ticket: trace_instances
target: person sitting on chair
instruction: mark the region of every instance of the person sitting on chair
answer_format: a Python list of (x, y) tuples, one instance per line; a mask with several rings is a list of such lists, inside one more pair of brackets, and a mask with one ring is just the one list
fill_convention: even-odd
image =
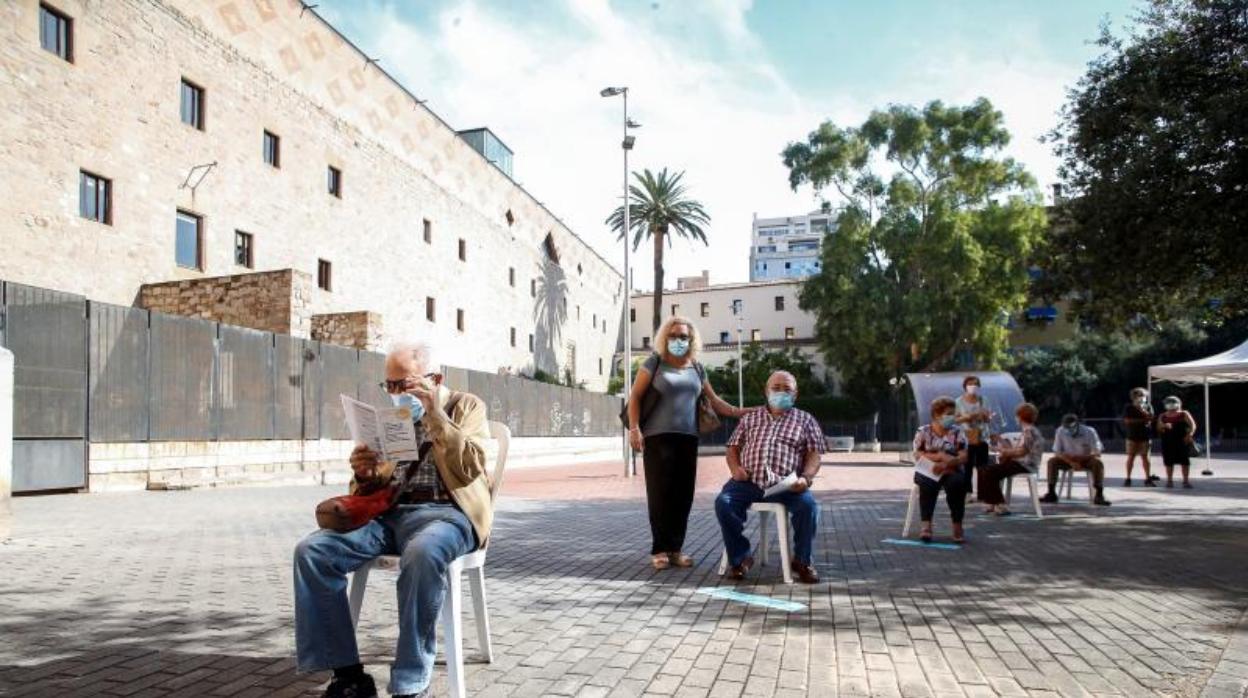
[(333, 669), (333, 678), (323, 695), (332, 698), (367, 698), (378, 695), (375, 685), (360, 663), (347, 592), (347, 575), (380, 555), (399, 555), (398, 597), (399, 635), (388, 689), (393, 696), (428, 696), (436, 652), (436, 630), (447, 586), (445, 573), (452, 561), (479, 548), (490, 535), (493, 513), (482, 440), (489, 438), (484, 402), (473, 394), (452, 392), (444, 386), (428, 344), (399, 344), (386, 355), (384, 387), (396, 405), (411, 407), (421, 459), (395, 463), (379, 462), (377, 453), (358, 445), (351, 454), (352, 494), (369, 494), (388, 487), (396, 492), (395, 504), (383, 514), (346, 534), (323, 529), (306, 536), (294, 549), (295, 626), (297, 667), (300, 674)]
[[(729, 565), (726, 575), (733, 579), (742, 580), (754, 563), (750, 554), (750, 544), (743, 532), (750, 506), (758, 502), (781, 503), (787, 508), (792, 523), (793, 539), (793, 555), (791, 569), (802, 583), (811, 584), (818, 582), (818, 576), (813, 564), (813, 542), (818, 529), (819, 505), (809, 490), (819, 468), (825, 441), (821, 429), (811, 414), (793, 407), (799, 390), (795, 377), (786, 371), (775, 371), (766, 383), (767, 408), (749, 411), (741, 420), (728, 441), (726, 458), (731, 477), (715, 500), (715, 509), (721, 528)], [(764, 491), (794, 473), (799, 475), (788, 490), (765, 497)]]
[(1104, 473), (1104, 466), (1101, 460), (1102, 445), (1096, 430), (1089, 426), (1081, 424), (1078, 416), (1074, 414), (1065, 414), (1062, 419), (1061, 425), (1057, 430), (1053, 445), (1054, 456), (1047, 461), (1047, 476), (1048, 492), (1040, 501), (1047, 503), (1056, 503), (1058, 499), (1055, 493), (1059, 470), (1088, 471), (1093, 479), (1095, 493), (1094, 504), (1108, 507), (1111, 503), (1103, 497)]
[[(920, 516), (921, 520), (920, 540), (927, 543), (933, 540), (933, 518), (940, 491), (944, 490), (951, 517), (953, 542), (960, 545), (966, 541), (963, 525), (966, 492), (963, 468), (968, 456), (968, 445), (964, 433), (956, 426), (956, 401), (943, 395), (932, 401), (929, 410), (931, 422), (917, 430), (912, 447), (917, 466), (913, 481), (919, 489)], [(930, 468), (930, 476), (918, 470)]]
[(1020, 425), (1021, 432), (1017, 441), (1007, 443), (1003, 440), (998, 456), (998, 462), (980, 470), (979, 481), (980, 500), (987, 503), (987, 514), (1009, 515), (1001, 485), (1002, 481), (1013, 476), (1026, 473), (1036, 474), (1042, 461), (1045, 445), (1044, 439), (1035, 425), (1038, 415), (1038, 410), (1033, 404), (1025, 402), (1016, 407), (1015, 414)]

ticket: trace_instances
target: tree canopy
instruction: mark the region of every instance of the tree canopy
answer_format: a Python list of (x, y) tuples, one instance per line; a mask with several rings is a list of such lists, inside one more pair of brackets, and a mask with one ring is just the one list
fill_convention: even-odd
[(1150, 328), (1172, 319), (1206, 316), (1222, 319), (1248, 310), (1248, 141), (1248, 3), (1243, 0), (1153, 0), (1137, 19), (1134, 34), (1120, 39), (1104, 27), (1098, 43), (1105, 52), (1090, 63), (1086, 74), (1070, 92), (1058, 127), (1051, 133), (1068, 197), (1045, 252), (1049, 260), (1043, 285), (1052, 296), (1076, 290), (1074, 309), (1083, 319), (1106, 329), (1141, 323)]
[(839, 196), (837, 228), (823, 240), (820, 272), (802, 284), (800, 306), (816, 315), (816, 336), (827, 359), (840, 370), (849, 391), (863, 397), (879, 396), (893, 379), (909, 371), (937, 370), (950, 364), (957, 354), (968, 350), (982, 367), (996, 366), (1007, 340), (1002, 314), (1019, 308), (1027, 297), (1029, 257), (1047, 225), (1035, 182), (1014, 159), (994, 157), (1010, 142), (1001, 113), (983, 98), (964, 108), (935, 101), (922, 108), (896, 105), (874, 112), (858, 127), (841, 127), (826, 121), (803, 142), (792, 143), (782, 152), (793, 189), (809, 183), (819, 192), (831, 190)]

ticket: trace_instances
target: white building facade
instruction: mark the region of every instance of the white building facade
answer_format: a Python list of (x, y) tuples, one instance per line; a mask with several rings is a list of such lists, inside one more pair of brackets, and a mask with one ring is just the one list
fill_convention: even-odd
[(751, 282), (781, 279), (800, 279), (818, 273), (820, 266), (820, 251), (823, 237), (835, 229), (835, 212), (816, 211), (805, 215), (773, 218), (760, 218), (755, 215), (752, 228), (750, 256), (750, 278)]

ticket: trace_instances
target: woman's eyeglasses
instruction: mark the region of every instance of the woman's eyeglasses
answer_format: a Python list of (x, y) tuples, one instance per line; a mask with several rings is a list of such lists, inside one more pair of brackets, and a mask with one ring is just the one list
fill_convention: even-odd
[(672, 334), (667, 336), (669, 339), (686, 341), (690, 340), (690, 336), (686, 334)]

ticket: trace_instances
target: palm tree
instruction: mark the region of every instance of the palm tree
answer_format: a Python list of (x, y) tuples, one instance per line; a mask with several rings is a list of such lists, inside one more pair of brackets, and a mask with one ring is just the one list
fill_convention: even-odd
[[(681, 182), (685, 172), (670, 175), (665, 167), (657, 176), (648, 169), (641, 173), (632, 173), (638, 184), (630, 185), (629, 222), (633, 230), (633, 246), (634, 252), (646, 236), (653, 239), (654, 286), (653, 331), (656, 335), (660, 325), (663, 291), (663, 245), (665, 238), (670, 247), (672, 235), (700, 241), (704, 244), (708, 244), (703, 226), (709, 224), (710, 220), (701, 203), (686, 197), (686, 188)], [(605, 221), (618, 234), (617, 239), (624, 239), (623, 206), (619, 206)]]

